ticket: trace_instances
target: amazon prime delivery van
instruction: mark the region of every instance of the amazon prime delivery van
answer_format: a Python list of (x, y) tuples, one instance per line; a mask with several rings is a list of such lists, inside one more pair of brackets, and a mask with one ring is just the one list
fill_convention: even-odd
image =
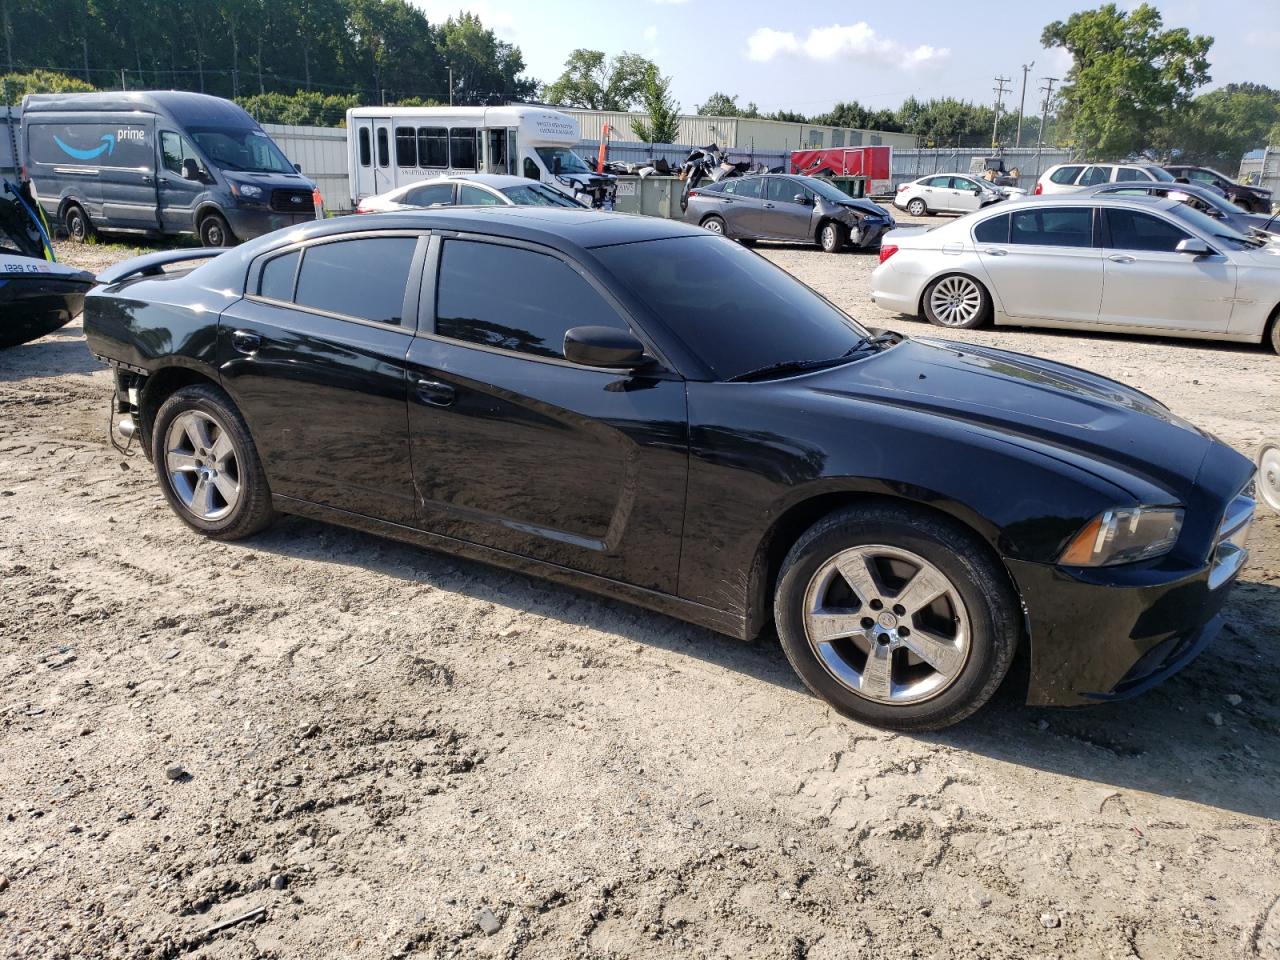
[(316, 217), (318, 197), (314, 183), (302, 176), (261, 128), (242, 108), (224, 99), (196, 93), (163, 91), (78, 94), (32, 94), (24, 98), (22, 114), (23, 154), (26, 173), (45, 215), (62, 223), (73, 240), (85, 240), (97, 230), (156, 235), (195, 234), (204, 246), (225, 246)]

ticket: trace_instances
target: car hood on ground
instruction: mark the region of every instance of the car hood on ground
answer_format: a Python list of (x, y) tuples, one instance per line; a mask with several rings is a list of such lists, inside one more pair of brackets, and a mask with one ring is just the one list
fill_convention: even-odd
[(994, 431), (1015, 442), (1020, 438), (1139, 476), (1185, 498), (1215, 440), (1150, 397), (1119, 383), (1075, 368), (1011, 352), (932, 339), (907, 340), (867, 360), (822, 371), (802, 378), (807, 389), (829, 396), (846, 396), (851, 400), (887, 403)]

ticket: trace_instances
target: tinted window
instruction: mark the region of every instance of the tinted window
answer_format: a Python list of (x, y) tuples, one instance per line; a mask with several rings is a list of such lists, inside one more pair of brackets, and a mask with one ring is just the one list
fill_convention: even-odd
[(761, 197), (762, 178), (751, 178), (731, 179), (722, 183), (721, 188), (723, 193), (743, 198), (757, 198)]
[(1151, 179), (1137, 168), (1122, 167), (1117, 170), (1116, 181), (1118, 182), (1147, 181)]
[(1108, 182), (1111, 168), (1102, 166), (1093, 166), (1086, 169), (1079, 181), (1079, 186), (1088, 186)]
[(444, 168), (448, 166), (448, 132), (446, 128), (422, 127), (418, 129), (418, 154), (420, 166), (430, 168)]
[(1160, 218), (1136, 211), (1109, 209), (1106, 213), (1110, 234), (1110, 247), (1118, 249), (1173, 252), (1180, 241), (1189, 238), (1189, 234)]
[(1147, 172), (1154, 180), (1162, 182), (1174, 182), (1174, 177), (1162, 168), (1156, 167), (1145, 168)]
[(1092, 247), (1092, 209), (1076, 207), (1023, 210), (1011, 213), (1010, 243), (1070, 247)]
[(770, 178), (768, 185), (768, 200), (778, 202), (794, 203), (797, 195), (803, 196), (807, 199), (812, 200), (811, 192), (804, 186), (792, 180), (781, 178)]
[(478, 242), (446, 240), (441, 257), (436, 312), (436, 331), (439, 335), (473, 343), (547, 357), (561, 357), (565, 330), (576, 326), (600, 325), (626, 329), (626, 325), (597, 291), (567, 264), (557, 258), (519, 248)]
[(487, 190), (471, 185), (464, 184), (459, 186), (458, 204), (463, 205), (503, 205), (503, 201), (495, 194)]
[(389, 157), (388, 136), (386, 128), (379, 128), (376, 132), (378, 160), (378, 166), (385, 167), (389, 165)]
[(530, 157), (526, 157), (523, 161), (522, 168), (525, 178), (533, 180), (540, 180), (540, 171), (536, 162)]
[(1061, 185), (1068, 185), (1073, 184), (1076, 178), (1081, 172), (1084, 167), (1074, 165), (1061, 167), (1050, 175), (1050, 180), (1055, 183)]
[(299, 275), (295, 300), (297, 304), (332, 313), (392, 324), (400, 324), (406, 284), (417, 240), (413, 237), (377, 237), (334, 242), (312, 246), (306, 250)]
[(453, 204), (453, 183), (437, 183), (416, 187), (408, 191), (404, 196), (403, 202), (411, 205), (420, 206), (444, 205)]
[(264, 267), (259, 282), (259, 296), (284, 301), (292, 301), (294, 294), (294, 281), (300, 254), (297, 250), (269, 260)]
[(984, 243), (1007, 243), (1009, 236), (1009, 215), (1002, 215), (985, 220), (976, 226), (974, 230), (974, 236), (976, 241)]
[(450, 164), (454, 169), (471, 170), (476, 170), (476, 128), (455, 128), (450, 130), (449, 136), (450, 150)]
[(371, 165), (371, 149), (369, 128), (361, 128), (359, 131), (359, 162), (361, 166), (367, 167)]
[(184, 160), (193, 159), (200, 170), (205, 166), (200, 161), (191, 143), (180, 135), (169, 131), (163, 131), (161, 135), (161, 150), (164, 167), (168, 170), (180, 176), (184, 173)]
[(784, 360), (819, 361), (843, 356), (866, 334), (858, 325), (787, 272), (729, 240), (709, 236), (672, 238), (599, 248), (593, 252), (617, 278), (637, 296), (668, 329), (700, 357), (718, 379), (728, 379)]
[(417, 167), (417, 147), (415, 130), (410, 127), (396, 127), (395, 134), (396, 164), (400, 167)]

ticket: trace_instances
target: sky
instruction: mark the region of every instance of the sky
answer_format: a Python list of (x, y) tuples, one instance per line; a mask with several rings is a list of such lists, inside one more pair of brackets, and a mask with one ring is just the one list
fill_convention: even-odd
[[(909, 94), (924, 99), (948, 95), (991, 104), (997, 75), (1011, 79), (1012, 107), (1016, 110), (1027, 64), (1027, 112), (1035, 112), (1043, 77), (1064, 77), (1071, 61), (1063, 50), (1045, 50), (1038, 41), (1045, 25), (1102, 2), (1075, 4), (1024, 0), (995, 4), (926, 0), (903, 4), (862, 2), (787, 4), (774, 0), (738, 0), (732, 3), (691, 0), (412, 0), (436, 23), (461, 10), (475, 13), (504, 40), (520, 46), (531, 76), (548, 83), (558, 76), (570, 51), (580, 46), (613, 54), (625, 51), (649, 56), (672, 81), (671, 93), (688, 114), (714, 91), (737, 95), (740, 105), (753, 100), (763, 112), (786, 109), (813, 115), (827, 110), (838, 100), (856, 100), (867, 106), (896, 108)], [(1156, 4), (1168, 26), (1216, 37), (1210, 53), (1212, 87), (1235, 81), (1252, 81), (1280, 88), (1280, 0), (1178, 0)], [(1130, 10), (1138, 0), (1120, 0), (1119, 6)]]

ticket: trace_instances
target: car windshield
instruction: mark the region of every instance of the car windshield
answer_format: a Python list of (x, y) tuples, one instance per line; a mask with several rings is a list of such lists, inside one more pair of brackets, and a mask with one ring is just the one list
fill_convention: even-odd
[(209, 160), (218, 167), (236, 171), (295, 174), (295, 170), (271, 139), (262, 130), (247, 128), (219, 128), (215, 129), (193, 129), (189, 131), (191, 137)]
[(500, 191), (518, 205), (549, 206), (558, 206), (574, 208), (582, 208), (580, 204), (556, 190), (538, 183), (532, 183), (504, 189)]
[(1238, 249), (1258, 247), (1263, 241), (1249, 237), (1227, 225), (1222, 221), (1184, 204), (1169, 212), (1188, 223), (1203, 235), (1228, 242)]
[(653, 312), (660, 321), (709, 367), (716, 380), (731, 380), (781, 364), (814, 366), (843, 362), (868, 336), (867, 331), (789, 273), (725, 238), (690, 236), (602, 247), (593, 251), (611, 273)]
[[(571, 150), (561, 147), (535, 147), (536, 152), (543, 162), (547, 170), (553, 173), (589, 173), (593, 172), (581, 158)], [(558, 158), (560, 166), (558, 171), (555, 164)]]

